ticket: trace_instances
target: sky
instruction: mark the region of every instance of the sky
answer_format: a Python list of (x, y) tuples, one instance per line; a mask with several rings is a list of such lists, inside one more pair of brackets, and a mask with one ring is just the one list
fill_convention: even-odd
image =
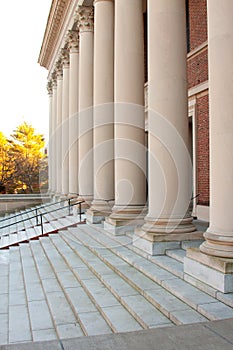
[(0, 62), (0, 130), (8, 137), (18, 125), (25, 121), (33, 126), (38, 133), (42, 133), (48, 141), (49, 117), (49, 112), (48, 95), (46, 87), (48, 71), (37, 63), (52, 0), (12, 0), (10, 1), (1, 1), (0, 22), (0, 43), (1, 47)]

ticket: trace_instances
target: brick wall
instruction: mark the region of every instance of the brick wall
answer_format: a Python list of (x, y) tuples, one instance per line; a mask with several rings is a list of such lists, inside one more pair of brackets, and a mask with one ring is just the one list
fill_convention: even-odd
[(200, 45), (207, 40), (207, 0), (188, 0), (189, 22), (189, 35), (190, 51), (194, 49)]
[(197, 181), (198, 193), (200, 194), (198, 198), (198, 204), (203, 205), (209, 205), (209, 115), (208, 94), (197, 98)]
[(188, 84), (188, 88), (194, 87), (195, 86), (208, 80), (208, 50), (206, 47), (205, 49), (193, 57), (189, 57), (187, 64)]

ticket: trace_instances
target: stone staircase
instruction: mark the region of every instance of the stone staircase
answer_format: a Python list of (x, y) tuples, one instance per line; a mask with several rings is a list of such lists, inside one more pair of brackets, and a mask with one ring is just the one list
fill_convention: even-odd
[(181, 249), (167, 251), (166, 256), (147, 256), (132, 245), (132, 236), (113, 236), (105, 232), (102, 225), (89, 225), (85, 224), (61, 230), (56, 234), (51, 234), (0, 251), (0, 344), (64, 339), (95, 335), (135, 331), (163, 327), (173, 327), (177, 325), (198, 323), (210, 320), (219, 320), (233, 317), (233, 294), (225, 295), (203, 284), (197, 286), (183, 271), (183, 260), (185, 256), (185, 249), (189, 246), (188, 242), (184, 242)]
[[(4, 249), (14, 245), (28, 241), (50, 233), (54, 233), (61, 229), (64, 229), (75, 225), (80, 222), (80, 216), (74, 215), (70, 215), (68, 208), (63, 209), (57, 205), (54, 205), (53, 209), (54, 211), (47, 212), (45, 208), (42, 206), (35, 207), (35, 210), (31, 211), (22, 211), (18, 212), (16, 216), (11, 215), (4, 221), (0, 221), (0, 249)], [(43, 231), (40, 225), (40, 217), (41, 213), (43, 216)], [(36, 219), (35, 213), (39, 214), (38, 215), (38, 219)], [(84, 220), (84, 215), (82, 215), (81, 220)]]

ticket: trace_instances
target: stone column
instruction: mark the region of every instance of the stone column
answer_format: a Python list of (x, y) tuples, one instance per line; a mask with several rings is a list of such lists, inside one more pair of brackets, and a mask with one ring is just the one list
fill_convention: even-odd
[(188, 251), (185, 261), (185, 272), (195, 278), (210, 285), (224, 293), (233, 292), (233, 177), (233, 159), (232, 155), (233, 145), (233, 63), (232, 59), (233, 55), (233, 2), (230, 0), (221, 1), (215, 0), (208, 0), (207, 4), (208, 16), (208, 53), (209, 73), (210, 135), (210, 222), (209, 227), (204, 235), (205, 241), (200, 247), (200, 252), (198, 249)]
[(94, 169), (94, 199), (91, 205), (91, 209), (87, 211), (87, 221), (93, 223), (97, 223), (104, 219), (104, 217), (110, 214), (112, 203), (114, 196), (114, 104), (113, 106), (114, 98), (114, 5), (113, 0), (96, 0), (94, 4), (95, 8), (94, 55), (94, 100), (93, 121), (94, 125), (93, 130), (93, 147)]
[(48, 191), (51, 195), (53, 186), (52, 184), (53, 180), (52, 167), (52, 126), (53, 120), (52, 122), (53, 114), (53, 108), (52, 110), (53, 104), (53, 91), (52, 80), (49, 80), (47, 84), (47, 88), (49, 99), (49, 133), (48, 152)]
[(78, 25), (80, 36), (79, 79), (79, 141), (79, 199), (84, 199), (89, 206), (93, 198), (93, 119), (93, 64), (94, 30), (94, 12), (92, 7), (81, 6), (78, 10)]
[(79, 191), (78, 188), (78, 107), (79, 76), (79, 35), (78, 31), (69, 31), (68, 35), (70, 54), (70, 66), (69, 89), (69, 197), (76, 197)]
[(128, 230), (131, 226), (141, 222), (145, 214), (146, 190), (146, 181), (145, 177), (146, 165), (146, 152), (144, 144), (145, 138), (144, 105), (144, 51), (143, 18), (143, 0), (115, 0), (115, 85), (114, 89), (115, 101), (115, 124), (114, 128), (115, 132), (115, 202), (111, 215), (105, 221), (105, 229), (114, 234), (119, 234), (124, 233), (126, 225)]
[(56, 64), (57, 74), (57, 105), (56, 126), (56, 180), (57, 178), (56, 185), (56, 199), (59, 199), (61, 195), (62, 191), (62, 95), (63, 77), (63, 73), (62, 68), (61, 59), (59, 59)]
[(61, 151), (62, 157), (62, 195), (67, 196), (69, 193), (69, 52), (65, 47), (62, 51), (63, 76), (62, 100), (62, 125), (61, 129), (62, 133), (62, 137), (61, 141), (62, 145), (62, 153)]
[(188, 148), (188, 110), (186, 66), (186, 21), (185, 0), (148, 0), (148, 7), (148, 97), (148, 151), (149, 203), (148, 214), (145, 218), (145, 222), (141, 229), (135, 230), (134, 245), (144, 250), (150, 254), (163, 254), (166, 249), (180, 246), (181, 241), (201, 238), (201, 234), (192, 234), (195, 230), (191, 216), (188, 210), (192, 192), (192, 166)]
[(52, 151), (51, 155), (52, 171), (53, 177), (51, 190), (54, 195), (56, 194), (56, 187), (57, 181), (56, 172), (57, 168), (56, 163), (57, 158), (56, 151), (56, 130), (57, 110), (57, 75), (56, 71), (53, 71), (52, 76), (53, 97), (52, 106), (52, 128), (51, 139)]

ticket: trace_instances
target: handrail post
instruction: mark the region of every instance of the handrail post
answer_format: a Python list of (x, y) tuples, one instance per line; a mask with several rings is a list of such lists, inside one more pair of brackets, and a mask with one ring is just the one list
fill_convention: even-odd
[(68, 206), (69, 204), (68, 210), (69, 208), (69, 215), (71, 215), (71, 199), (69, 197), (68, 202)]
[(42, 236), (44, 232), (43, 227), (43, 214), (40, 214), (40, 218), (41, 232)]
[(36, 225), (38, 226), (39, 225), (38, 218), (38, 212), (37, 208), (35, 209), (36, 215)]
[(81, 201), (79, 204), (79, 213), (80, 223), (81, 221)]

